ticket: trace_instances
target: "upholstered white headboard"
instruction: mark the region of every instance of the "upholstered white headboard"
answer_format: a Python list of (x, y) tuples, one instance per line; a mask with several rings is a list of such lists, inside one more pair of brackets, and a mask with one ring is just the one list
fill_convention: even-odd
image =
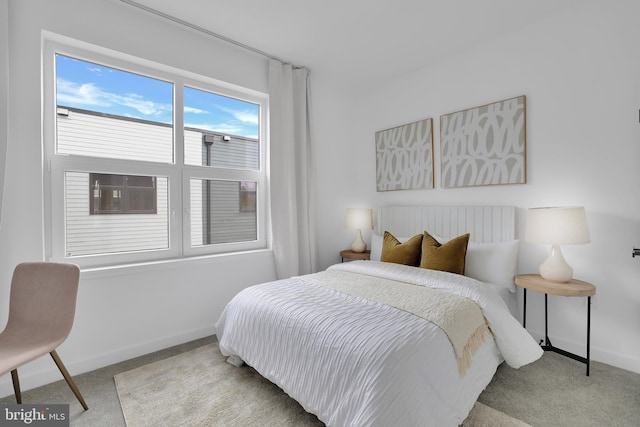
[(511, 206), (390, 206), (378, 208), (374, 220), (376, 233), (383, 234), (385, 230), (397, 236), (410, 236), (427, 231), (432, 234), (448, 238), (455, 237), (468, 232), (472, 241), (480, 243), (508, 241), (515, 238), (515, 207)]

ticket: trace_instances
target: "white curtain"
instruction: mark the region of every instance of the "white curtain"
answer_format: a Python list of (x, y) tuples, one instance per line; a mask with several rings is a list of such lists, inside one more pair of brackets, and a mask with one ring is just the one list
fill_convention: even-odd
[(8, 1), (0, 1), (0, 227), (2, 223), (2, 205), (4, 190), (6, 163), (6, 157), (8, 138), (8, 98), (9, 76), (9, 44), (8, 13)]
[(270, 60), (269, 74), (270, 116), (270, 189), (272, 233), (272, 242), (278, 279), (317, 271), (317, 244), (315, 232), (315, 203), (313, 190), (315, 185), (312, 152), (310, 121), (310, 93), (309, 70), (292, 66), (275, 60)]

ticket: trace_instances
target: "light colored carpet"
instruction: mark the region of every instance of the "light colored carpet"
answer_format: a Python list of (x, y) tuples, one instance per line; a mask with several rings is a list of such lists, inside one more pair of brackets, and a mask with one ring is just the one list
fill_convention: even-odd
[[(152, 426), (239, 426), (324, 426), (315, 416), (308, 413), (297, 403), (276, 386), (262, 377), (254, 370), (245, 366), (239, 369), (227, 363), (217, 348), (217, 342), (156, 362), (114, 376), (117, 390), (127, 427)], [(498, 427), (525, 427), (529, 425), (480, 403), (476, 404), (464, 424), (465, 427), (485, 426)]]

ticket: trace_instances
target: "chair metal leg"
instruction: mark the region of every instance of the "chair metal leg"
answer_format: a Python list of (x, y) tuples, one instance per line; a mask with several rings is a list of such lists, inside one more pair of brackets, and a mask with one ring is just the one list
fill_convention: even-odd
[(51, 356), (61, 372), (64, 378), (74, 394), (77, 398), (84, 409), (84, 410), (88, 410), (88, 407), (81, 394), (78, 388), (55, 350), (50, 352)]
[(15, 369), (11, 371), (12, 380), (13, 382), (13, 386), (17, 404), (21, 404), (22, 402), (21, 393), (17, 369)]

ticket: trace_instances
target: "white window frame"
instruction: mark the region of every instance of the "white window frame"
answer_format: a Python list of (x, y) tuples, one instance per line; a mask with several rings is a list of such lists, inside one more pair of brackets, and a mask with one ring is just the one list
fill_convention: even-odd
[[(269, 199), (267, 165), (268, 153), (268, 94), (248, 89), (118, 52), (48, 33), (43, 36), (43, 129), (45, 258), (57, 262), (72, 262), (86, 268), (110, 267), (115, 266), (202, 256), (268, 249), (270, 244), (268, 224), (268, 211)], [(55, 57), (56, 53), (170, 82), (174, 84), (174, 160), (172, 164), (56, 154), (56, 102)], [(65, 249), (66, 235), (65, 225), (64, 174), (66, 170), (134, 175), (165, 176), (169, 178), (169, 249), (134, 252), (67, 257)], [(241, 170), (185, 165), (183, 139), (183, 86), (191, 87), (260, 105), (259, 170)], [(258, 194), (256, 210), (257, 239), (253, 241), (206, 245), (191, 247), (190, 198), (190, 182), (191, 178), (258, 182)]]

